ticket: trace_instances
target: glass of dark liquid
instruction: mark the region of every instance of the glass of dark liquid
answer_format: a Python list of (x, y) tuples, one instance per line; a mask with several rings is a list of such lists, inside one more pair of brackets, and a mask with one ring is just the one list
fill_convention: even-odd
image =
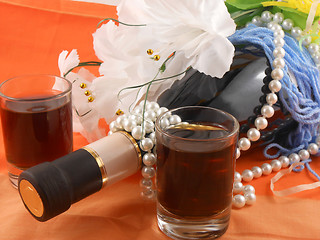
[(156, 124), (157, 173), (156, 177), (157, 187), (157, 215), (159, 228), (167, 235), (175, 239), (213, 239), (221, 236), (227, 229), (231, 212), (232, 192), (235, 164), (235, 156), (239, 127), (239, 123), (232, 115), (217, 109), (198, 106), (188, 106), (171, 110), (158, 117)]
[(43, 162), (48, 161), (52, 161), (71, 152), (73, 147), (72, 118), (71, 90), (73, 85), (67, 80), (58, 76), (44, 75), (31, 75), (17, 77), (4, 81), (0, 86), (0, 92), (1, 100), (0, 109), (5, 151), (8, 167), (9, 179), (16, 188), (19, 174), (26, 169)]

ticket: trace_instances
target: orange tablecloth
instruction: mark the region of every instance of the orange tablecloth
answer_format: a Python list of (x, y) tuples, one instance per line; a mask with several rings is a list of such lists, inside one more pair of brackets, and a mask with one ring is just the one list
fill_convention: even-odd
[[(131, 239), (169, 239), (157, 229), (155, 203), (151, 201), (145, 201), (140, 198), (139, 173), (123, 181), (109, 187), (75, 204), (65, 213), (45, 223), (41, 223), (32, 218), (23, 206), (17, 191), (10, 185), (7, 175), (2, 138), (0, 144), (0, 240), (45, 239), (51, 240), (76, 239), (108, 239), (112, 240)], [(92, 46), (92, 34), (95, 30), (98, 22), (105, 17), (115, 16), (114, 8), (102, 5), (56, 0), (37, 1), (33, 0), (0, 0), (0, 81), (19, 75), (31, 73), (49, 73), (59, 75), (57, 64), (58, 55), (63, 50), (78, 49), (82, 61), (96, 60)], [(320, 189), (315, 189), (283, 198), (273, 196), (269, 187), (272, 175), (255, 180), (250, 183), (256, 187), (257, 202), (252, 206), (232, 211), (230, 226), (227, 232), (220, 240), (247, 239), (298, 239), (320, 239)], [(305, 170), (301, 173), (293, 173), (281, 180), (275, 188), (282, 189), (299, 184), (315, 182), (315, 178)], [(264, 160), (259, 149), (242, 156), (237, 163), (237, 170), (241, 171), (256, 165), (261, 165)], [(79, 134), (75, 134), (75, 149), (87, 144)], [(313, 158), (312, 167), (316, 172), (320, 173), (320, 158)]]

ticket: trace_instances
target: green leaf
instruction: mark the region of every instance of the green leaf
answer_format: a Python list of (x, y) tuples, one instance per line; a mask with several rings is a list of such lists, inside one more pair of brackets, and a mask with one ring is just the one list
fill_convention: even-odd
[(166, 69), (166, 67), (165, 62), (160, 68), (160, 72), (162, 72), (163, 73)]
[(243, 10), (247, 10), (260, 7), (262, 6), (261, 1), (262, 0), (226, 0), (226, 3), (236, 8)]

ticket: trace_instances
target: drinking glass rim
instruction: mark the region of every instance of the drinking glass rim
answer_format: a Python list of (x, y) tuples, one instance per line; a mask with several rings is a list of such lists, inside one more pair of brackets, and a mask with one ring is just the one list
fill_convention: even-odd
[[(237, 119), (232, 115), (231, 114), (219, 109), (211, 107), (203, 106), (182, 106), (184, 107), (180, 107), (169, 110), (163, 113), (157, 117), (155, 127), (158, 132), (160, 132), (166, 136), (193, 142), (197, 141), (202, 142), (215, 141), (219, 141), (230, 138), (232, 136), (237, 133), (240, 127), (240, 125)], [(214, 110), (223, 114), (226, 115), (232, 119), (235, 124), (235, 125), (232, 131), (225, 136), (221, 137), (205, 139), (190, 139), (177, 136), (168, 133), (161, 129), (160, 125), (160, 121), (164, 115), (168, 113), (169, 112), (171, 112), (179, 110), (195, 108), (202, 109)]]
[[(47, 74), (30, 74), (28, 75), (23, 75), (10, 78), (4, 81), (0, 84), (0, 96), (9, 100), (15, 101), (18, 102), (32, 102), (48, 100), (55, 99), (62, 97), (72, 90), (72, 83), (68, 80), (66, 78), (55, 75)], [(24, 97), (19, 98), (11, 97), (6, 95), (2, 93), (1, 89), (6, 83), (15, 79), (29, 77), (36, 77), (34, 76), (40, 77), (42, 76), (58, 78), (64, 80), (68, 85), (67, 89), (55, 95), (46, 97), (34, 98), (22, 98)]]

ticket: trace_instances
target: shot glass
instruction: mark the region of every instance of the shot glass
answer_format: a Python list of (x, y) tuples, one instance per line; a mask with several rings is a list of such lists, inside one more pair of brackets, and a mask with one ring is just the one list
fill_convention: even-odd
[(222, 236), (227, 229), (229, 222), (232, 200), (232, 192), (235, 164), (236, 147), (239, 130), (239, 123), (232, 115), (217, 109), (198, 106), (188, 106), (171, 110), (159, 116), (156, 122), (156, 136), (157, 166), (156, 173), (157, 195), (157, 218), (159, 228), (167, 235), (175, 239), (212, 239)]
[(67, 80), (60, 77), (49, 75), (30, 75), (12, 78), (3, 82), (0, 86), (0, 97), (1, 99), (0, 108), (2, 128), (9, 178), (13, 186), (17, 187), (17, 183), (19, 174), (26, 169), (33, 166), (46, 161), (52, 161), (71, 152), (73, 147), (72, 120), (72, 113), (71, 94), (72, 84)]

